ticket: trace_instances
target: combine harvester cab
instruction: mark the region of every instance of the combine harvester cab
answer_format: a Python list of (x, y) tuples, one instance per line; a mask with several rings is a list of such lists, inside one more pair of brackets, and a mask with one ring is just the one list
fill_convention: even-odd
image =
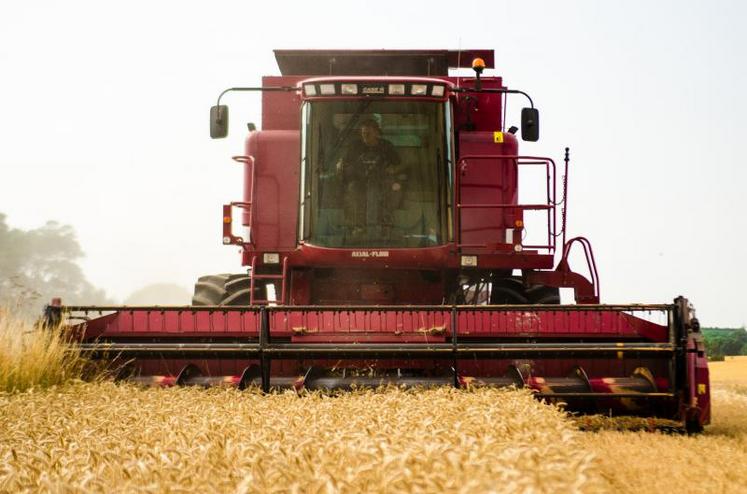
[[(690, 305), (683, 297), (662, 305), (600, 305), (598, 275), (591, 246), (584, 236), (566, 240), (568, 148), (559, 195), (553, 159), (519, 154), (517, 131), (526, 142), (539, 138), (539, 113), (526, 93), (505, 87), (501, 78), (481, 74), (494, 66), (492, 50), (348, 51), (275, 51), (282, 75), (265, 77), (262, 86), (226, 89), (211, 110), (211, 137), (226, 137), (229, 107), (220, 104), (224, 94), (237, 91), (263, 92), (262, 131), (250, 124), (244, 154), (233, 157), (244, 169), (244, 199), (223, 206), (223, 244), (239, 246), (245, 273), (201, 276), (190, 307), (75, 307), (52, 304), (47, 313), (51, 320), (62, 318), (88, 352), (127, 363), (127, 378), (154, 385), (229, 385), (243, 388), (348, 389), (359, 386), (511, 386), (531, 388), (537, 396), (581, 412), (643, 415), (681, 421), (690, 430), (699, 430), (710, 421), (709, 381), (703, 340)], [(504, 116), (508, 97), (525, 97), (530, 105), (521, 111), (521, 127), (505, 127)], [(589, 276), (571, 270), (568, 256), (573, 245), (584, 250)], [(559, 288), (573, 288), (576, 305), (560, 305)], [(449, 76), (449, 68), (474, 68), (474, 77)], [(519, 198), (519, 190), (540, 192), (524, 204)]]

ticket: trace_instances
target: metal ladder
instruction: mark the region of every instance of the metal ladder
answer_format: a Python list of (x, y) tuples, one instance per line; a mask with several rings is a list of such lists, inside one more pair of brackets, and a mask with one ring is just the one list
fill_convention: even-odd
[[(285, 305), (286, 291), (287, 267), (287, 256), (283, 256), (282, 261), (282, 268), (280, 274), (272, 273), (257, 273), (256, 266), (257, 256), (253, 255), (251, 263), (250, 280), (250, 305), (267, 305), (272, 304)], [(256, 280), (281, 280), (281, 286), (279, 298), (276, 293), (276, 300), (255, 298)]]

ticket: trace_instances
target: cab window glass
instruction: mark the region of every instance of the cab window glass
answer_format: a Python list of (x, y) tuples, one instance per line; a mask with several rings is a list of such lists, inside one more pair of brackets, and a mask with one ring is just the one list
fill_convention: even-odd
[(448, 187), (444, 106), (438, 102), (361, 100), (345, 101), (308, 102), (304, 141), (305, 145), (304, 217), (306, 222), (304, 236), (310, 244), (332, 247), (419, 247), (443, 244), (446, 238), (446, 210)]

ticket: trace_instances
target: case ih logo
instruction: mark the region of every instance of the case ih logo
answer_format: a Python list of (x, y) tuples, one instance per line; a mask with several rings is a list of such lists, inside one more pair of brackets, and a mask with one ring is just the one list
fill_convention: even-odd
[(383, 95), (385, 92), (385, 90), (383, 86), (364, 86), (361, 90), (362, 94), (379, 94)]
[(364, 250), (365, 251), (353, 251), (351, 255), (355, 258), (370, 258), (389, 257), (389, 251), (385, 251), (373, 250), (368, 251)]

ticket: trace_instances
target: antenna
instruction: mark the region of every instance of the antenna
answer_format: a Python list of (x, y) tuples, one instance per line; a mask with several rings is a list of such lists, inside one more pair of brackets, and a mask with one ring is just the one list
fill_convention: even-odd
[(461, 37), (459, 37), (458, 40), (458, 44), (457, 65), (457, 89), (460, 88), (460, 84), (459, 69), (461, 65)]

